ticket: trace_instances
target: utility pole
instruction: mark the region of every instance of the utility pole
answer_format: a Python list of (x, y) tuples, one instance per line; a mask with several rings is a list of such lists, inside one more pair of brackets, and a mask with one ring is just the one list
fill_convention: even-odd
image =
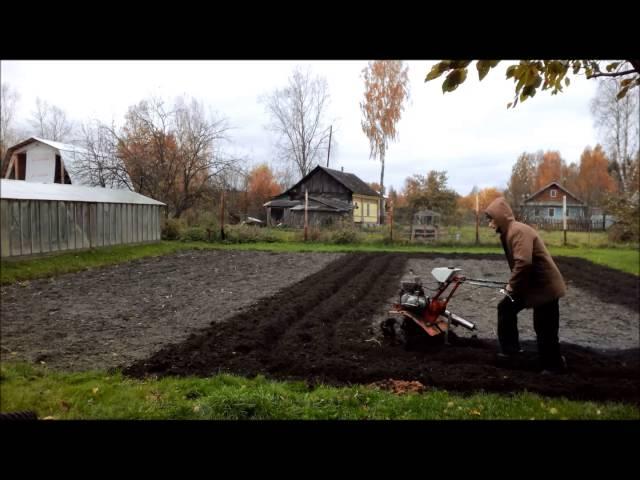
[(220, 224), (221, 240), (225, 240), (224, 223), (224, 185), (221, 191), (221, 197), (220, 218)]
[(476, 209), (475, 207), (476, 213), (476, 231), (475, 244), (478, 245), (479, 243), (479, 196), (477, 192), (476, 194)]
[(329, 168), (330, 152), (331, 146), (332, 130), (332, 126), (331, 124), (330, 129), (329, 144), (328, 148), (327, 163), (327, 168)]
[(306, 242), (308, 238), (308, 191), (305, 187), (305, 195), (304, 226), (304, 241)]
[(392, 243), (393, 241), (393, 206), (394, 208), (393, 202), (394, 201), (390, 200), (390, 239)]

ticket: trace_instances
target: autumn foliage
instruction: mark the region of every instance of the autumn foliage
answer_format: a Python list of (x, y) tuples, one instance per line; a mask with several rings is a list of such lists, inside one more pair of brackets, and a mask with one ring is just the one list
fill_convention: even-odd
[[(479, 211), (483, 212), (494, 199), (503, 196), (503, 192), (493, 187), (490, 187), (477, 191), (478, 197)], [(476, 206), (476, 193), (473, 192), (466, 196), (459, 198), (458, 205), (465, 210), (470, 210), (475, 212)]]
[(584, 201), (591, 206), (601, 204), (605, 197), (605, 193), (610, 193), (616, 191), (616, 186), (615, 182), (608, 173), (608, 161), (601, 146), (599, 145), (594, 149), (587, 147), (581, 156), (580, 163), (580, 168), (577, 181), (578, 191)]
[(193, 99), (179, 98), (171, 105), (158, 98), (150, 98), (130, 107), (125, 117), (125, 123), (119, 132), (110, 130), (117, 143), (117, 154), (125, 164), (135, 191), (161, 201), (167, 204), (169, 216), (178, 218), (186, 211), (205, 199), (225, 171), (233, 167), (234, 160), (226, 158), (221, 154), (221, 145), (226, 139), (226, 119), (214, 117), (206, 112), (203, 104)]
[(581, 156), (579, 164), (575, 162), (569, 164), (563, 159), (558, 151), (540, 151), (535, 154), (523, 153), (513, 167), (508, 189), (504, 196), (517, 207), (523, 199), (543, 188), (552, 182), (557, 182), (580, 199), (590, 206), (602, 206), (606, 195), (617, 191), (617, 185), (610, 171), (611, 163), (601, 146), (597, 144), (596, 148), (586, 147)]
[(537, 165), (536, 176), (535, 189), (538, 190), (552, 182), (562, 182), (562, 171), (563, 161), (558, 151), (548, 151), (543, 154), (542, 162)]
[[(389, 141), (397, 139), (397, 131), (396, 126), (401, 117), (405, 102), (409, 95), (408, 67), (405, 67), (402, 61), (381, 60), (369, 62), (368, 66), (362, 71), (365, 85), (364, 98), (360, 105), (363, 118), (361, 124), (362, 129), (369, 141), (370, 147), (370, 154), (372, 158), (378, 157), (381, 163), (380, 186), (381, 203), (384, 192), (384, 181), (385, 157)], [(379, 211), (381, 224), (383, 212), (382, 207)]]
[(264, 212), (263, 204), (273, 197), (277, 195), (281, 192), (281, 188), (276, 179), (272, 171), (267, 164), (260, 164), (252, 169), (249, 173), (247, 183), (247, 205), (249, 215), (257, 217), (264, 217)]

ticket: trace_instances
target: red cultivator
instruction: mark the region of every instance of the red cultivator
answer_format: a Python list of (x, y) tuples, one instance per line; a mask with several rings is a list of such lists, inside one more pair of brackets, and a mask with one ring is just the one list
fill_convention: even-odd
[[(443, 334), (445, 343), (449, 340), (449, 331), (451, 326), (461, 326), (469, 330), (475, 330), (475, 324), (453, 313), (447, 309), (448, 302), (461, 284), (466, 283), (478, 286), (493, 288), (498, 288), (506, 283), (480, 279), (470, 279), (460, 274), (461, 268), (445, 267), (432, 269), (432, 274), (438, 282), (437, 292), (432, 296), (426, 296), (423, 287), (421, 279), (415, 276), (401, 281), (400, 303), (395, 303), (389, 313), (403, 317), (402, 328), (407, 336), (416, 333), (416, 329), (425, 333), (430, 337), (437, 337)], [(391, 318), (382, 323), (382, 329), (385, 334), (395, 334), (393, 328), (396, 322), (395, 318)], [(501, 293), (508, 295), (502, 288)], [(448, 295), (444, 293), (449, 289)]]

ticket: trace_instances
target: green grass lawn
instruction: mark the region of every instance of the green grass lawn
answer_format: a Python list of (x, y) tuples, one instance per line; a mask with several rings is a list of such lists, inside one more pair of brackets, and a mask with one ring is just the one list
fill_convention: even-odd
[[(494, 237), (494, 242), (478, 246), (465, 244), (447, 245), (415, 244), (391, 244), (380, 241), (341, 245), (312, 242), (264, 242), (231, 244), (219, 243), (164, 241), (152, 244), (138, 245), (127, 245), (53, 254), (36, 258), (12, 259), (3, 260), (0, 264), (0, 285), (50, 276), (129, 261), (140, 258), (163, 255), (186, 249), (218, 249), (251, 250), (283, 252), (395, 252), (490, 253), (503, 254), (502, 250)], [(582, 246), (563, 247), (549, 244), (551, 254), (584, 258), (593, 262), (638, 275), (640, 271), (640, 254), (637, 248), (589, 248)]]
[(428, 420), (463, 419), (581, 420), (586, 419), (601, 420), (640, 419), (640, 408), (626, 404), (572, 401), (562, 398), (546, 398), (529, 392), (510, 396), (480, 393), (466, 397), (438, 390), (398, 395), (365, 386), (338, 388), (320, 385), (310, 390), (304, 382), (278, 382), (259, 377), (248, 379), (230, 375), (219, 375), (208, 378), (174, 378), (136, 380), (124, 377), (119, 373), (108, 374), (100, 372), (66, 373), (51, 371), (46, 367), (9, 362), (1, 365), (0, 408), (1, 412), (35, 411), (40, 418), (63, 419), (223, 419), (227, 420), (250, 419), (424, 419)]

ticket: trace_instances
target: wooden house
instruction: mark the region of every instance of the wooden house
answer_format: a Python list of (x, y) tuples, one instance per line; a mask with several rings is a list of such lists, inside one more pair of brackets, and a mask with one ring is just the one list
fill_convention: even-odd
[(317, 166), (296, 184), (263, 205), (267, 210), (267, 225), (274, 225), (282, 224), (293, 226), (304, 226), (305, 198), (305, 191), (308, 195), (308, 203), (307, 214), (309, 224), (318, 226), (334, 224), (341, 221), (347, 221), (364, 225), (373, 225), (378, 223), (378, 213), (379, 195), (357, 176), (351, 173), (331, 169), (321, 166)]

